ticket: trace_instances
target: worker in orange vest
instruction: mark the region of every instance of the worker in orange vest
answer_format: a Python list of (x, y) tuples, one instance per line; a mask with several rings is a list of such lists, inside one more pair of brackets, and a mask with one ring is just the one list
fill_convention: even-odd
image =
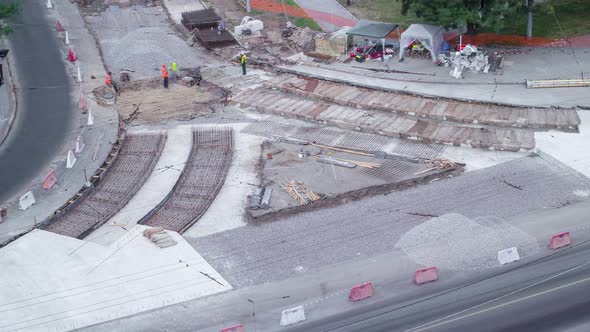
[(107, 85), (107, 87), (114, 89), (114, 91), (118, 93), (118, 87), (116, 83), (112, 80), (112, 73), (110, 72), (108, 72), (105, 78), (105, 85)]
[(166, 68), (166, 64), (163, 64), (162, 67), (161, 71), (163, 79), (164, 88), (168, 89), (168, 80), (169, 78), (168, 73)]
[(110, 72), (108, 72), (105, 79), (105, 84), (110, 87), (112, 84), (112, 73)]

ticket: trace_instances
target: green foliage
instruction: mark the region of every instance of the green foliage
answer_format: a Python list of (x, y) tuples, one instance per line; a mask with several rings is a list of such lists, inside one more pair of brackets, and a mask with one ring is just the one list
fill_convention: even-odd
[(20, 12), (20, 2), (15, 1), (7, 4), (0, 3), (0, 36), (8, 35), (12, 32), (12, 28), (6, 23), (6, 20), (11, 18)]
[(300, 27), (308, 27), (313, 30), (320, 31), (321, 31), (321, 28), (317, 22), (310, 18), (296, 18), (293, 23), (297, 26)]
[(522, 8), (526, 6), (526, 2), (521, 0), (402, 0), (402, 12), (411, 13), (429, 23), (443, 26), (449, 28), (466, 27), (469, 32), (475, 32), (483, 28), (499, 31), (504, 27), (504, 18), (517, 12)]

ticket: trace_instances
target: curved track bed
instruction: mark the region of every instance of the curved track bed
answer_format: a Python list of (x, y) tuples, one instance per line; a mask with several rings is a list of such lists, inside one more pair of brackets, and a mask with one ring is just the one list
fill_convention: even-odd
[(81, 239), (107, 221), (129, 202), (129, 201), (141, 187), (151, 173), (157, 162), (162, 151), (166, 136), (162, 133), (135, 133), (127, 135), (124, 143), (118, 156), (113, 162), (105, 176), (99, 181), (86, 197), (81, 197), (79, 204), (57, 216), (45, 229), (52, 232)]
[(145, 225), (162, 227), (169, 230), (181, 233), (185, 231), (201, 218), (215, 198), (226, 178), (233, 155), (233, 133), (231, 128), (197, 128), (193, 133), (193, 146), (187, 163), (178, 181), (168, 197), (145, 217), (139, 222)]

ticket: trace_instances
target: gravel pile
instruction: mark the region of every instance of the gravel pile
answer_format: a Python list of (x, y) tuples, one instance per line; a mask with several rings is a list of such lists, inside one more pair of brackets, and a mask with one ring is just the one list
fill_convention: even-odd
[(482, 270), (496, 267), (500, 265), (497, 259), (497, 251), (516, 246), (521, 257), (535, 255), (540, 249), (535, 238), (497, 217), (480, 217), (472, 219), (456, 213), (450, 213), (429, 220), (413, 228), (402, 237), (396, 246), (400, 248), (413, 260), (421, 265), (458, 270)]
[(123, 69), (132, 70), (132, 78), (159, 77), (161, 65), (175, 60), (180, 68), (203, 66), (216, 61), (202, 49), (192, 48), (172, 30), (165, 14), (160, 6), (146, 7), (134, 6), (127, 8), (121, 8), (112, 6), (98, 15), (86, 17), (92, 30), (96, 33), (102, 48), (104, 59), (109, 69), (115, 73)]

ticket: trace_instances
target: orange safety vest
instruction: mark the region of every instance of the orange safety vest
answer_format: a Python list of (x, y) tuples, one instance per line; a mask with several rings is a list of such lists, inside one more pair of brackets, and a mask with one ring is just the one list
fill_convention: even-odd
[(162, 77), (164, 78), (168, 78), (168, 73), (165, 67), (162, 67), (161, 71), (162, 73)]
[(105, 84), (107, 85), (111, 85), (112, 83), (112, 78), (110, 74), (107, 74), (105, 80)]

